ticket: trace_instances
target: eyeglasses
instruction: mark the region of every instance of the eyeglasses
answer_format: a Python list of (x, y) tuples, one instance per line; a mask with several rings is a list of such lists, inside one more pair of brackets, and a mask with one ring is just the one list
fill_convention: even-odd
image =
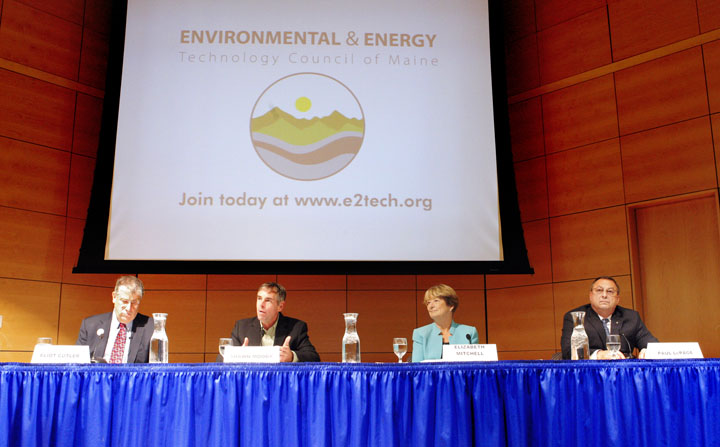
[(601, 295), (604, 291), (608, 296), (615, 296), (619, 293), (618, 292), (617, 290), (612, 288), (604, 289), (600, 287), (599, 287), (592, 289), (592, 292), (597, 295)]

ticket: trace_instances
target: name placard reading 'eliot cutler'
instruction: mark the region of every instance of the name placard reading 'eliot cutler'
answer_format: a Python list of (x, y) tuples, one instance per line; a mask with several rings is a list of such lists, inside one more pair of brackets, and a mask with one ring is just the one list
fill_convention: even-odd
[(34, 349), (31, 363), (90, 363), (89, 346), (77, 345), (61, 345), (37, 344)]
[(496, 345), (494, 344), (455, 344), (451, 345), (443, 345), (443, 352), (442, 361), (451, 361), (455, 362), (464, 361), (497, 361), (498, 359)]
[(226, 346), (224, 349), (224, 363), (280, 363), (280, 346)]
[(704, 358), (698, 343), (696, 342), (672, 342), (668, 343), (648, 343), (645, 358), (648, 359), (685, 359)]

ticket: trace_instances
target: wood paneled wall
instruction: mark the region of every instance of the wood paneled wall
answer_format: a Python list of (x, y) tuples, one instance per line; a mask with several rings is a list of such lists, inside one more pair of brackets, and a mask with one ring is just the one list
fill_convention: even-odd
[[(633, 306), (626, 206), (638, 202), (718, 188), (720, 112), (720, 7), (715, 0), (508, 0), (503, 2), (512, 145), (523, 226), (534, 275), (489, 276), (475, 275), (426, 276), (140, 275), (148, 289), (141, 312), (169, 312), (168, 329), (173, 362), (195, 362), (215, 359), (217, 338), (228, 335), (235, 319), (253, 315), (256, 285), (271, 279), (283, 283), (289, 291), (286, 313), (309, 322), (311, 338), (326, 361), (338, 361), (343, 330), (342, 312), (358, 312), (364, 361), (392, 361), (391, 337), (411, 337), (412, 329), (429, 321), (421, 300), (425, 288), (442, 281), (459, 290), (462, 299), (456, 320), (477, 326), (482, 340), (497, 344), (502, 358), (547, 358), (558, 349), (563, 312), (586, 301), (589, 280), (599, 274), (619, 277), (625, 305)], [(80, 245), (96, 157), (109, 40), (110, 0), (0, 0), (0, 316), (0, 361), (27, 361), (36, 336), (51, 336), (61, 343), (73, 343), (82, 317), (112, 309), (110, 293), (116, 275), (76, 275), (71, 273)]]
[[(507, 14), (506, 21), (515, 21), (506, 40), (508, 69), (520, 72), (508, 74), (511, 131), (521, 213), (531, 259), (536, 265), (549, 266), (550, 280), (545, 275), (531, 291), (526, 278), (518, 278), (514, 289), (505, 281), (501, 293), (503, 303), (514, 303), (507, 316), (524, 312), (541, 323), (522, 322), (521, 328), (531, 328), (516, 335), (540, 345), (521, 344), (529, 349), (558, 348), (563, 312), (586, 301), (589, 279), (602, 274), (618, 277), (623, 294), (621, 304), (634, 308), (627, 215), (626, 208), (641, 202), (718, 189), (718, 117), (712, 113), (720, 112), (720, 3), (708, 0), (583, 0), (571, 2), (560, 0), (512, 0)], [(510, 335), (495, 330), (496, 290), (488, 290), (488, 316), (489, 340), (498, 342), (501, 349), (514, 345)], [(543, 330), (554, 326), (553, 346), (544, 341)], [(528, 231), (529, 224), (549, 229), (548, 233)], [(488, 286), (493, 289), (496, 279), (488, 277)], [(514, 347), (518, 352), (504, 354), (520, 357), (520, 347)], [(692, 281), (688, 278), (671, 278), (675, 282)]]

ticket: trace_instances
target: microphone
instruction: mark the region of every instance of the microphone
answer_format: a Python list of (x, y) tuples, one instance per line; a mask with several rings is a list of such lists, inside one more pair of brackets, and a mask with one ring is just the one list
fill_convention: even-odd
[(466, 338), (467, 338), (469, 344), (472, 344), (471, 338), (470, 334), (466, 334)]
[(633, 348), (626, 336), (622, 333), (621, 332), (621, 337), (625, 340), (628, 345), (628, 354), (627, 358), (633, 358), (632, 352)]
[(96, 333), (96, 334), (98, 338), (95, 343), (91, 352), (92, 353), (91, 358), (91, 363), (107, 363), (105, 359), (96, 357), (96, 350), (99, 344), (102, 342), (104, 335), (105, 332), (103, 328), (99, 328)]

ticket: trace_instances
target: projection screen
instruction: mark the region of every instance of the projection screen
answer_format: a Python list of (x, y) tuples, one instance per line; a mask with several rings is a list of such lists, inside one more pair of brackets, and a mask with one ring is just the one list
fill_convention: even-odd
[(102, 263), (183, 261), (211, 265), (227, 262), (253, 263), (255, 272), (308, 262), (323, 271), (357, 265), (375, 272), (403, 265), (393, 271), (422, 272), (425, 266), (452, 265), (449, 269), (482, 273), (483, 265), (499, 266), (507, 259), (508, 235), (512, 235), (514, 270), (528, 270), (510, 162), (504, 173), (498, 158), (508, 157), (507, 119), (505, 106), (497, 107), (498, 81), (491, 49), (491, 11), (484, 0), (370, 0), (365, 2), (272, 0), (127, 0), (117, 101), (104, 115), (100, 153), (112, 161), (98, 162), (94, 188), (106, 187), (106, 194), (94, 190), (90, 213), (102, 202), (103, 218), (88, 217), (88, 224), (104, 225), (104, 239), (86, 229), (78, 270), (92, 269), (82, 256), (103, 246)]

